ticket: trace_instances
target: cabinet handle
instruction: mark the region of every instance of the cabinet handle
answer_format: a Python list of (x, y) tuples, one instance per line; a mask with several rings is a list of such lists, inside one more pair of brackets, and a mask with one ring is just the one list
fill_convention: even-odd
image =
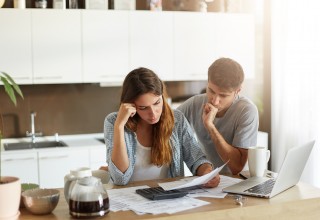
[(40, 157), (40, 159), (45, 159), (43, 160), (50, 159), (56, 159), (67, 158), (70, 156), (66, 155), (62, 155), (60, 156), (50, 156)]
[(28, 80), (32, 78), (25, 76), (22, 76), (18, 77), (20, 76), (15, 76), (14, 79), (17, 80)]
[(45, 77), (34, 77), (34, 78), (39, 80), (48, 79), (62, 79), (62, 76), (47, 76)]
[(8, 159), (4, 159), (3, 162), (19, 161), (32, 160), (37, 160), (33, 157), (29, 157), (27, 158), (22, 158)]

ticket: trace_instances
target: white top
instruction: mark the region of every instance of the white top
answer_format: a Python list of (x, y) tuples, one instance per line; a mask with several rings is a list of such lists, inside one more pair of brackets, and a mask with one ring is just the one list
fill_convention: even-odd
[(130, 181), (137, 181), (155, 179), (160, 179), (167, 178), (168, 168), (168, 166), (166, 165), (160, 167), (154, 166), (156, 165), (151, 164), (151, 149), (150, 147), (146, 147), (142, 146), (137, 140), (136, 162), (135, 164), (133, 173), (131, 178)]

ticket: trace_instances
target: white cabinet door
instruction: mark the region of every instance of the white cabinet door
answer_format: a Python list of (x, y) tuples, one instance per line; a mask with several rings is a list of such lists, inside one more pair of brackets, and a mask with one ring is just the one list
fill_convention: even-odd
[(83, 64), (84, 82), (122, 82), (129, 70), (129, 49), (128, 42), (129, 30), (128, 23), (129, 25), (128, 11), (114, 11), (92, 10), (86, 10), (82, 12), (82, 19), (83, 27), (82, 31), (83, 37)]
[(90, 147), (90, 167), (92, 170), (96, 170), (100, 168), (102, 166), (106, 166), (106, 147), (105, 145), (101, 145), (101, 147)]
[(240, 63), (243, 68), (245, 75), (246, 79), (254, 77), (254, 67), (255, 59), (254, 61), (255, 53), (255, 43), (254, 20), (253, 15), (243, 14), (218, 14), (216, 18), (220, 21), (216, 25), (216, 52), (219, 57), (228, 57), (233, 59)]
[(64, 150), (58, 149), (47, 151), (39, 151), (39, 167), (40, 187), (45, 188), (60, 188), (64, 186), (64, 176), (70, 173), (70, 170), (81, 167), (89, 167), (89, 159), (88, 155), (89, 153), (87, 148), (81, 149), (66, 149), (62, 149)]
[(216, 18), (216, 14), (210, 13), (182, 12), (176, 12), (174, 15), (174, 27), (175, 31), (174, 40), (174, 53), (176, 80), (207, 80), (207, 70), (209, 66), (217, 57), (216, 47), (217, 31), (215, 28), (218, 21)]
[(165, 12), (157, 13), (150, 11), (131, 11), (130, 14), (130, 63), (130, 70), (140, 67), (146, 67), (156, 72), (162, 80), (174, 80), (173, 67), (173, 29), (173, 12)]
[(254, 21), (252, 15), (238, 14), (204, 13), (183, 12), (176, 12), (174, 15), (174, 21), (175, 35), (174, 39), (175, 63), (175, 72), (177, 75), (177, 80), (207, 80), (207, 70), (214, 60), (221, 57), (228, 57), (234, 59), (242, 65), (244, 69), (247, 78), (253, 74), (254, 64)]
[(30, 10), (23, 10), (1, 9), (0, 16), (0, 28), (1, 32), (0, 37), (0, 71), (8, 72), (18, 84), (32, 84), (32, 61), (31, 38), (31, 15)]
[(38, 167), (37, 152), (19, 152), (17, 151), (13, 153), (6, 153), (2, 152), (1, 159), (1, 167), (2, 171), (1, 175), (4, 176), (15, 176), (20, 178), (21, 183), (34, 183), (39, 184), (38, 171)]
[(32, 12), (32, 31), (33, 39), (32, 37), (33, 52), (34, 82), (35, 84), (58, 83), (77, 83), (82, 82), (81, 35), (81, 17), (80, 10), (44, 10), (34, 9)]

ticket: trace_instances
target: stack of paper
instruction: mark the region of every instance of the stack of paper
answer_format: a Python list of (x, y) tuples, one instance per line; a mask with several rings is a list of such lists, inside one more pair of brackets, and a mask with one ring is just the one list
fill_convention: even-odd
[(209, 204), (209, 202), (187, 197), (180, 198), (155, 201), (149, 200), (141, 196), (136, 193), (136, 189), (144, 188), (148, 188), (148, 186), (140, 186), (138, 187), (134, 187), (108, 190), (108, 192), (110, 203), (110, 211), (114, 211), (114, 212), (122, 210), (123, 211), (131, 210), (135, 212), (140, 215), (145, 213), (156, 214), (166, 213), (171, 214), (182, 211), (198, 207)]
[[(193, 198), (196, 197), (204, 197), (219, 198), (223, 198), (228, 194), (221, 191), (226, 187), (234, 184), (243, 180), (220, 175), (220, 183), (218, 187), (214, 188), (204, 188), (200, 186), (193, 189), (188, 188), (188, 194), (186, 197), (180, 198), (161, 200), (155, 201), (149, 200), (143, 197), (136, 193), (136, 189), (149, 188), (149, 186), (142, 186), (108, 190), (108, 193), (110, 201), (110, 211), (114, 211), (114, 212), (122, 210), (123, 211), (131, 210), (135, 212), (140, 215), (145, 213), (156, 214), (166, 213), (171, 214), (182, 211), (202, 206), (209, 204), (208, 202)], [(190, 182), (194, 183), (198, 183), (200, 177), (189, 177), (180, 180), (166, 183), (159, 183), (160, 186), (164, 188), (170, 188), (178, 186), (186, 185), (190, 186)]]

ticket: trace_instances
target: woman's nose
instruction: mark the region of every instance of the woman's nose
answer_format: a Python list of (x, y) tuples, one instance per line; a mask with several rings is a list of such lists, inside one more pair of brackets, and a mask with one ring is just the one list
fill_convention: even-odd
[(151, 107), (149, 113), (152, 117), (153, 116), (155, 115), (155, 109)]

